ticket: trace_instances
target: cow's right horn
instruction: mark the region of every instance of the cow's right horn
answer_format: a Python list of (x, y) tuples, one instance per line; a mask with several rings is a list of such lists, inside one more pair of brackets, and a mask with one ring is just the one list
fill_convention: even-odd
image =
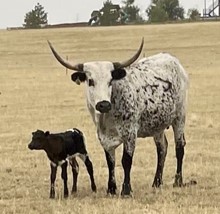
[(49, 40), (48, 43), (53, 54), (58, 61), (65, 67), (72, 70), (79, 71), (83, 71), (83, 64), (79, 64), (73, 65), (68, 62), (59, 55), (54, 48), (50, 42)]
[(144, 38), (142, 38), (142, 41), (140, 46), (138, 50), (135, 55), (128, 60), (125, 61), (120, 63), (121, 62), (116, 62), (112, 63), (114, 64), (114, 68), (117, 69), (126, 67), (130, 65), (134, 62), (136, 61), (140, 54), (143, 48), (144, 42)]

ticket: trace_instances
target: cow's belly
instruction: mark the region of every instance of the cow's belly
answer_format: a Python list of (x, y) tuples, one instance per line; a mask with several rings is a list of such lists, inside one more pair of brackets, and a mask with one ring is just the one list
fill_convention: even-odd
[(148, 137), (153, 136), (158, 133), (169, 127), (172, 123), (176, 116), (176, 114), (170, 109), (167, 114), (159, 112), (148, 113), (147, 111), (142, 114), (139, 121), (138, 137)]

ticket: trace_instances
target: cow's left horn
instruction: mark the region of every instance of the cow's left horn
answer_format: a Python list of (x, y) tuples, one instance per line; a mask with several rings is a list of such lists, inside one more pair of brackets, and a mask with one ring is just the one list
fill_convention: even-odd
[(72, 70), (79, 71), (83, 71), (83, 64), (79, 64), (73, 65), (68, 62), (59, 55), (54, 48), (50, 42), (49, 40), (48, 43), (53, 54), (58, 61), (65, 67)]
[(134, 62), (136, 61), (140, 54), (142, 50), (144, 43), (144, 38), (142, 38), (142, 41), (140, 46), (138, 50), (134, 56), (128, 60), (120, 63), (121, 62), (116, 62), (112, 63), (114, 64), (114, 68), (117, 69), (126, 67), (130, 65)]

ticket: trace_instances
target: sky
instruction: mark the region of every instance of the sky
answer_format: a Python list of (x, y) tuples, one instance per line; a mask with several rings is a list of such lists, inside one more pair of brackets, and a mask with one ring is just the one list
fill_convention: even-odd
[[(105, 0), (1, 0), (0, 11), (0, 30), (9, 27), (19, 27), (23, 25), (24, 21), (24, 17), (27, 12), (31, 11), (38, 2), (43, 6), (45, 10), (48, 14), (48, 23), (51, 24), (68, 23), (75, 22), (88, 21), (90, 17), (91, 12), (96, 9), (101, 9)], [(179, 0), (180, 6), (184, 6), (186, 13), (189, 8), (194, 8), (198, 9), (201, 13), (204, 6), (204, 0)], [(135, 0), (135, 3), (141, 10), (142, 15), (145, 15), (145, 10), (150, 4), (151, 0)], [(112, 0), (112, 3), (121, 5), (122, 0)], [(212, 0), (206, 0), (208, 5), (212, 3)]]

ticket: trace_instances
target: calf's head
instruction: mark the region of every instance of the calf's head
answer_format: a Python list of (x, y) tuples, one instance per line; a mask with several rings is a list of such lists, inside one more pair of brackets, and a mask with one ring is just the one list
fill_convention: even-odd
[(78, 84), (85, 82), (87, 87), (87, 100), (88, 104), (94, 108), (97, 113), (108, 113), (111, 109), (112, 82), (124, 78), (126, 75), (126, 71), (124, 68), (132, 64), (139, 56), (143, 47), (144, 42), (143, 38), (141, 44), (136, 54), (129, 59), (123, 62), (98, 61), (92, 62), (85, 62), (87, 63), (73, 65), (71, 64), (60, 56), (49, 41), (48, 42), (53, 54), (58, 61), (64, 66), (69, 69), (76, 71), (72, 75), (71, 77), (74, 82)]
[(38, 130), (32, 133), (32, 139), (28, 146), (29, 149), (34, 150), (41, 150), (45, 149), (45, 146), (47, 141), (47, 137), (49, 134), (48, 130), (47, 132), (40, 131), (42, 130)]

